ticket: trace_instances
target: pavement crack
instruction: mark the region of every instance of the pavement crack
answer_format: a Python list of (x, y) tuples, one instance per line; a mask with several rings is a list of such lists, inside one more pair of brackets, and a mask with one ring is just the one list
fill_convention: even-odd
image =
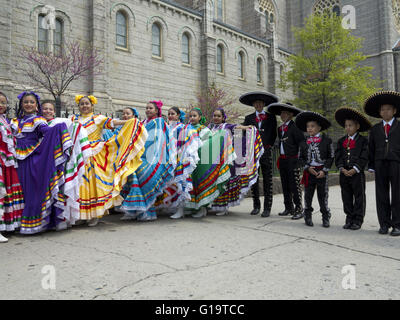
[(111, 293), (107, 293), (94, 296), (92, 300), (102, 297), (111, 296), (121, 292), (122, 290), (133, 287), (140, 283), (152, 278), (156, 278), (165, 275), (169, 274), (173, 274), (181, 272), (191, 272), (196, 271), (207, 268), (216, 266), (227, 263), (240, 261), (264, 251), (266, 251), (290, 244), (291, 244), (301, 239), (299, 238), (293, 240), (281, 243), (254, 251), (242, 256), (232, 259), (230, 259), (214, 263), (210, 263), (205, 265), (203, 265), (196, 267), (189, 267), (182, 269), (176, 269), (176, 271), (171, 271), (154, 274), (149, 275), (141, 279), (136, 281), (133, 283), (122, 287)]

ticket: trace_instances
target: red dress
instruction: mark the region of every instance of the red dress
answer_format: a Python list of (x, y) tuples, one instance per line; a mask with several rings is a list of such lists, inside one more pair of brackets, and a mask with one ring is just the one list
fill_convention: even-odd
[(22, 188), (19, 181), (17, 171), (16, 169), (18, 165), (15, 156), (15, 139), (12, 133), (9, 125), (4, 115), (0, 115), (0, 231), (13, 231), (20, 227), (22, 214), (24, 206), (24, 202)]

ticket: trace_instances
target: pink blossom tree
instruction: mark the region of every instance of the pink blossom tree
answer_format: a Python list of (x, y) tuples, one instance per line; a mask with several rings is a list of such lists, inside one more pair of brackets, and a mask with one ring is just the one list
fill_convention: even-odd
[(20, 52), (20, 55), (23, 59), (23, 63), (20, 67), (24, 72), (26, 76), (32, 80), (34, 84), (47, 90), (54, 98), (56, 102), (56, 115), (60, 117), (61, 111), (61, 96), (72, 82), (81, 78), (93, 77), (97, 75), (101, 74), (101, 70), (103, 61), (99, 54), (98, 50), (88, 47), (83, 48), (78, 41), (72, 41), (64, 44), (61, 50), (57, 53), (47, 53), (39, 52), (36, 48), (32, 47), (23, 48)]
[(214, 83), (205, 90), (195, 95), (197, 99), (196, 105), (191, 107), (197, 107), (201, 109), (203, 114), (206, 118), (208, 122), (212, 122), (212, 119), (214, 111), (219, 108), (223, 108), (227, 116), (227, 122), (233, 123), (235, 119), (239, 118), (239, 113), (232, 105), (236, 99), (232, 96), (224, 89), (218, 86)]

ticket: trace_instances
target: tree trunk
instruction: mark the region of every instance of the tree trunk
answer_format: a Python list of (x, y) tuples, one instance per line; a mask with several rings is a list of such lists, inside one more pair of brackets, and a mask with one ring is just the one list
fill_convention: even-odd
[(61, 97), (59, 96), (57, 96), (55, 100), (56, 108), (56, 117), (61, 117)]

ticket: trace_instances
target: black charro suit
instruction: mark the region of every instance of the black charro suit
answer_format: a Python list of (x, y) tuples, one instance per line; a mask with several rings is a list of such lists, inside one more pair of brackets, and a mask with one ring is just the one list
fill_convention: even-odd
[(342, 168), (348, 170), (354, 169), (358, 172), (350, 177), (345, 176), (341, 171), (340, 174), (340, 185), (344, 211), (346, 215), (346, 224), (356, 224), (361, 226), (365, 217), (366, 205), (365, 182), (365, 176), (364, 171), (368, 163), (368, 139), (357, 133), (354, 139), (354, 146), (350, 147), (348, 143), (344, 143), (348, 137), (347, 135), (338, 140), (337, 147), (335, 153), (335, 163), (340, 172)]
[[(279, 159), (279, 168), (283, 193), (284, 197), (285, 210), (291, 213), (294, 213), (294, 204), (296, 207), (296, 213), (302, 213), (302, 196), (300, 184), (300, 168), (299, 157), (300, 147), (305, 139), (304, 133), (295, 125), (294, 121), (290, 120), (285, 131), (283, 130), (284, 124), (278, 128), (279, 148), (281, 155)], [(282, 155), (281, 146), (284, 150)]]
[[(258, 129), (264, 146), (264, 152), (260, 160), (260, 166), (263, 177), (264, 205), (264, 211), (270, 211), (272, 206), (272, 198), (273, 194), (272, 181), (272, 149), (277, 136), (277, 121), (275, 115), (265, 112), (267, 119), (263, 120), (260, 127), (256, 119), (256, 112), (255, 112), (247, 116), (246, 115), (243, 125), (253, 125)], [(259, 188), (259, 179), (252, 187), (253, 201), (254, 208), (261, 208)]]
[[(386, 228), (393, 227), (400, 228), (400, 125), (397, 119), (394, 119), (390, 129), (388, 137), (386, 137), (382, 121), (371, 128), (369, 139), (369, 169), (373, 169), (375, 173), (376, 205), (378, 218), (381, 228)], [(390, 189), (392, 193), (391, 196), (392, 201), (390, 203)]]
[(323, 134), (320, 134), (321, 142), (308, 144), (306, 141), (302, 143), (300, 154), (300, 161), (304, 166), (304, 170), (308, 171), (311, 166), (313, 159), (322, 165), (321, 168), (315, 170), (318, 172), (322, 170), (325, 172), (325, 177), (317, 179), (313, 174), (309, 174), (308, 183), (305, 187), (305, 197), (304, 214), (306, 220), (311, 218), (313, 210), (312, 206), (312, 202), (315, 190), (317, 188), (317, 195), (323, 220), (329, 220), (331, 216), (330, 210), (328, 206), (328, 173), (334, 161), (334, 149), (331, 139)]

